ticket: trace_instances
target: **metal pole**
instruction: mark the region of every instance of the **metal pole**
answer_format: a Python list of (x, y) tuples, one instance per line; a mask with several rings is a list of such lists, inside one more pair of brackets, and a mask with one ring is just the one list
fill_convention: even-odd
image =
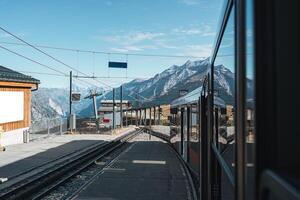
[(131, 112), (130, 119), (130, 125), (133, 125), (133, 117), (132, 119), (133, 115), (133, 110), (131, 110), (130, 114)]
[(125, 115), (126, 123), (126, 128), (128, 125), (128, 118), (127, 114), (128, 116), (128, 111), (125, 111)]
[(96, 99), (96, 95), (93, 95), (93, 99), (94, 111), (95, 117), (97, 121), (98, 118), (97, 105)]
[(156, 125), (156, 106), (154, 106), (154, 125)]
[(149, 111), (149, 125), (151, 129), (152, 121), (152, 108), (150, 106)]
[(147, 108), (145, 108), (144, 111), (145, 116), (144, 119), (145, 119), (144, 122), (145, 127), (147, 124)]
[(158, 109), (158, 125), (161, 125), (161, 108), (159, 104)]
[(50, 119), (48, 119), (47, 122), (47, 133), (49, 136), (50, 132), (50, 122), (49, 124)]
[(123, 100), (123, 88), (121, 84), (120, 89), (120, 127), (123, 128), (123, 104), (122, 106)]
[(138, 112), (139, 111), (135, 110), (135, 123), (137, 127), (138, 125)]
[(142, 115), (141, 117), (142, 113), (141, 109), (140, 108), (138, 111), (138, 126), (142, 125), (141, 124)]
[(62, 135), (62, 130), (63, 132), (62, 128), (63, 130), (63, 120), (64, 119), (60, 118), (60, 135)]
[(138, 108), (137, 113), (137, 126), (141, 125), (140, 124), (140, 110)]
[(139, 113), (139, 109), (137, 110), (136, 111), (137, 117), (136, 115), (137, 122), (137, 126), (141, 125), (138, 123), (140, 122), (139, 117), (140, 119)]
[(68, 123), (69, 127), (67, 128), (71, 129), (71, 125), (70, 123), (72, 111), (72, 71), (70, 71), (70, 87), (69, 91), (70, 89), (69, 94), (69, 118)]
[(115, 129), (115, 88), (113, 88), (113, 129)]
[(98, 132), (99, 128), (98, 115), (97, 108), (96, 95), (93, 95), (93, 99), (94, 111), (96, 123), (96, 128)]

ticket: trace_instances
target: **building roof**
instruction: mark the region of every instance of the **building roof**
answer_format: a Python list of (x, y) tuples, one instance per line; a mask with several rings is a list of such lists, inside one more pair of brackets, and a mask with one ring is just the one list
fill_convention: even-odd
[(37, 79), (33, 78), (32, 77), (18, 72), (2, 66), (0, 66), (0, 81), (16, 82), (31, 83), (38, 84), (41, 82)]

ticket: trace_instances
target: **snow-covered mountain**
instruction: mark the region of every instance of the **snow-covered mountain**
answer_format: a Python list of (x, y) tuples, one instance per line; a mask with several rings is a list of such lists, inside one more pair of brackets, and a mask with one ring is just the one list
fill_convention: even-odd
[[(167, 103), (179, 97), (179, 90), (186, 89), (191, 91), (202, 85), (204, 78), (208, 71), (210, 63), (208, 58), (203, 60), (189, 61), (180, 66), (174, 65), (162, 72), (147, 80), (136, 79), (123, 85), (123, 99), (131, 100), (135, 105), (140, 104), (162, 104)], [(215, 66), (214, 74), (215, 80), (214, 84), (217, 91), (227, 103), (233, 103), (234, 87), (234, 73), (229, 69), (222, 65)], [(92, 114), (92, 109), (90, 105), (79, 113), (82, 115), (88, 116)], [(110, 92), (105, 95), (105, 99), (112, 99), (112, 93)], [(116, 99), (118, 99), (119, 91), (118, 87), (116, 90)], [(248, 85), (250, 89), (251, 87), (252, 82), (248, 79)]]
[[(147, 104), (163, 104), (168, 103), (179, 97), (179, 90), (185, 89), (186, 90), (191, 91), (202, 85), (204, 78), (208, 71), (210, 63), (208, 58), (206, 59), (186, 62), (182, 65), (174, 65), (151, 78), (146, 80), (137, 79), (124, 84), (123, 85), (123, 99), (131, 100), (135, 106), (141, 106)], [(67, 89), (40, 88), (37, 92), (33, 92), (32, 103), (32, 120), (40, 120), (46, 118), (53, 118), (59, 116), (67, 116), (69, 105), (69, 90)], [(234, 73), (229, 69), (222, 65), (217, 65), (214, 70), (214, 76), (215, 80), (214, 85), (215, 91), (228, 103), (233, 103), (234, 89)], [(73, 109), (79, 117), (88, 117), (93, 115), (92, 101), (88, 99), (73, 104)], [(112, 92), (108, 92), (97, 99), (98, 101), (97, 105), (99, 105), (101, 99), (112, 99)], [(76, 90), (81, 92), (82, 97), (86, 96), (90, 91), (87, 89), (77, 88)], [(251, 80), (248, 80), (247, 85), (250, 89), (254, 87), (250, 86), (253, 84)], [(116, 90), (116, 99), (119, 99), (119, 87)], [(253, 93), (252, 89), (247, 92)]]
[[(40, 88), (32, 93), (32, 122), (34, 123), (38, 121), (44, 121), (48, 119), (51, 119), (59, 117), (66, 117), (69, 112), (69, 88)], [(77, 113), (89, 106), (91, 100), (87, 99), (82, 99), (89, 94), (91, 88), (87, 89), (79, 87), (75, 85), (73, 87), (73, 91), (80, 92), (82, 97), (80, 102), (73, 102), (73, 111)]]

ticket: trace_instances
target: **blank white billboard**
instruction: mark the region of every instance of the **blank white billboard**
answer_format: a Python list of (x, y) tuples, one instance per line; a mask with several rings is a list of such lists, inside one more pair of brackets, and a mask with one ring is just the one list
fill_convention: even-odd
[(4, 123), (11, 122), (20, 121), (24, 119), (24, 92), (16, 92), (4, 91), (0, 91), (0, 123)]

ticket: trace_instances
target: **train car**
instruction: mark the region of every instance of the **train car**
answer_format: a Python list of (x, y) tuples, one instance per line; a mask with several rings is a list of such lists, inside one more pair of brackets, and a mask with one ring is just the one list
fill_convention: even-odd
[[(193, 173), (193, 176), (199, 183), (200, 175), (201, 142), (201, 114), (200, 110), (201, 104), (200, 96), (202, 92), (202, 87), (199, 87), (191, 92), (171, 102), (170, 111), (171, 115), (170, 120), (170, 141), (176, 150), (182, 157), (189, 167), (191, 172)], [(215, 95), (215, 107), (224, 115), (226, 115), (226, 106), (225, 101)], [(220, 132), (220, 140), (225, 144), (229, 143), (232, 137), (228, 130), (223, 127), (219, 128), (223, 130)]]

